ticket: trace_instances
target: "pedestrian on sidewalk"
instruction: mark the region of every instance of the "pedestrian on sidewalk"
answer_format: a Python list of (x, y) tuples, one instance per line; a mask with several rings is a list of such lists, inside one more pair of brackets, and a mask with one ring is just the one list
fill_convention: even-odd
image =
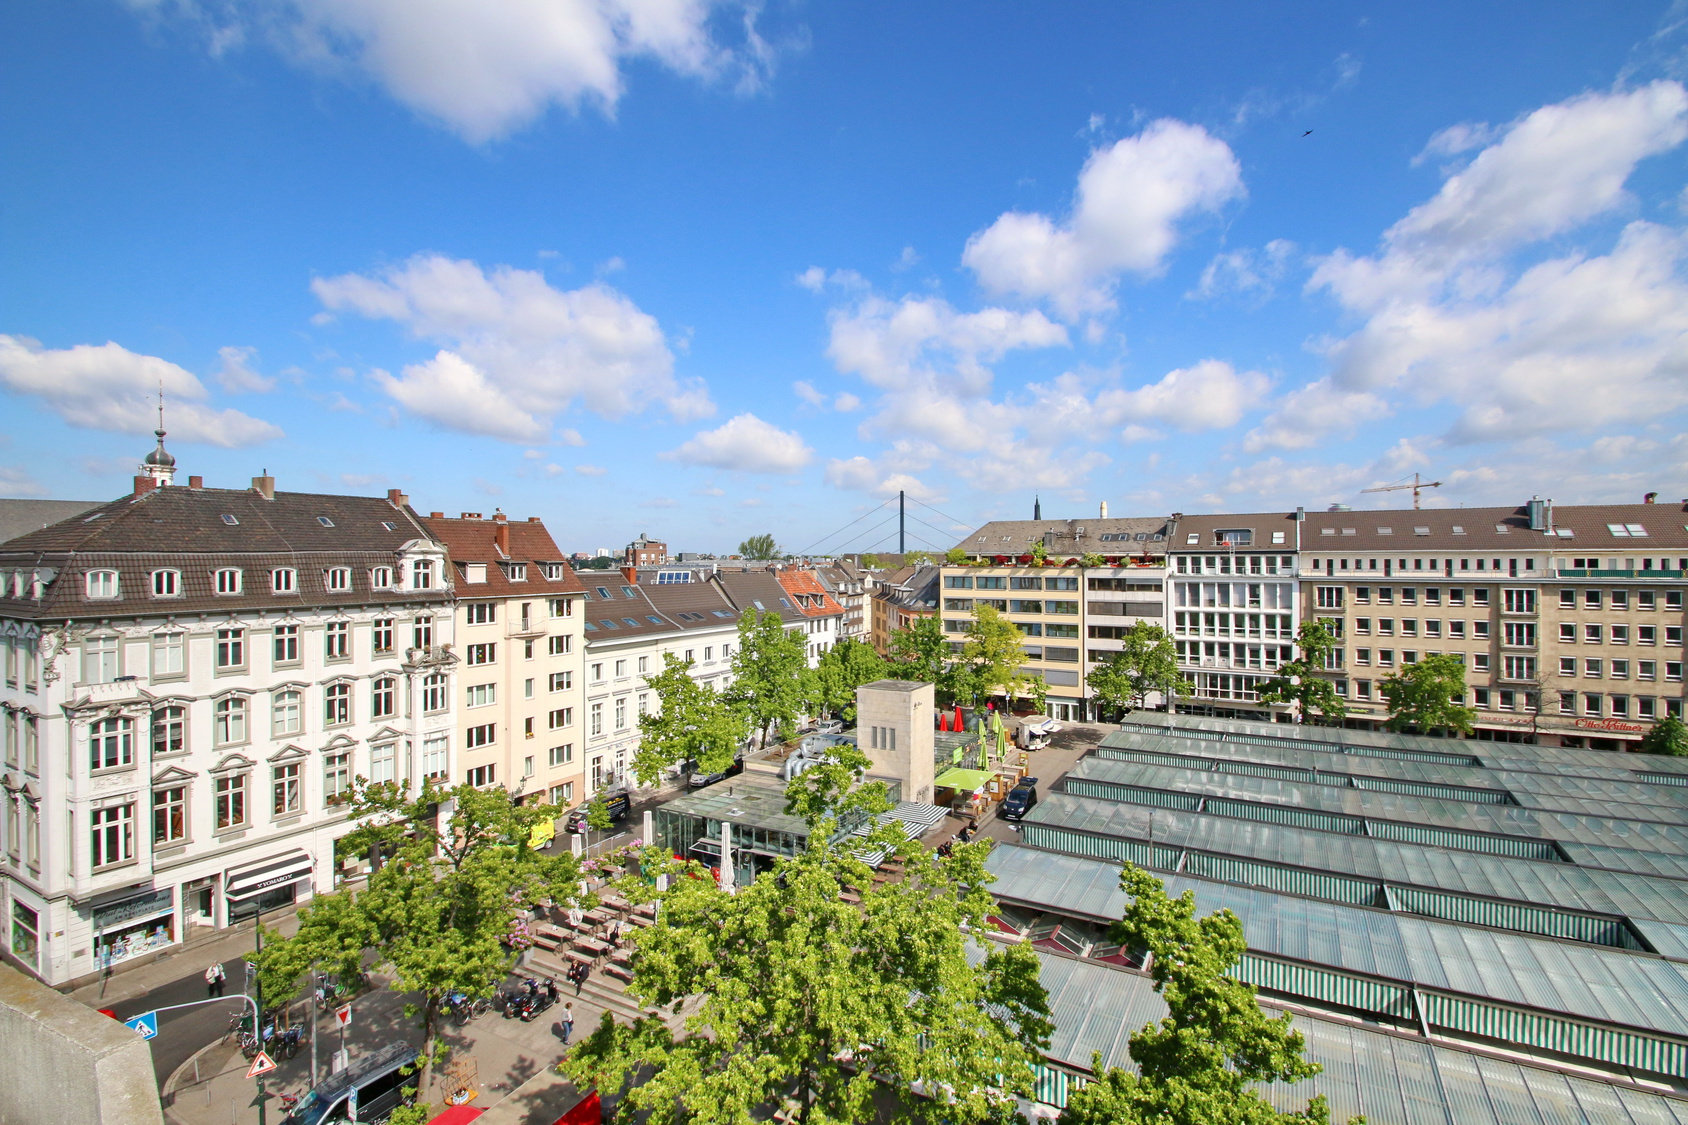
[(225, 981), (225, 972), (220, 962), (213, 962), (206, 970), (204, 976), (208, 990), (208, 998), (216, 998), (223, 996)]
[(577, 997), (581, 995), (581, 989), (591, 973), (591, 967), (587, 964), (583, 962), (579, 964), (576, 979)]
[(574, 1014), (572, 1008), (572, 1002), (565, 1002), (559, 1022), (562, 1030), (561, 1038), (564, 1045), (569, 1044), (574, 1024)]

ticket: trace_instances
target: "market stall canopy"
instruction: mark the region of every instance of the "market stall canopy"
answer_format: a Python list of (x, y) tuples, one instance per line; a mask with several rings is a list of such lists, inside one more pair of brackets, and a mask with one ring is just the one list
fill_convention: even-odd
[(975, 770), (956, 767), (948, 770), (935, 779), (934, 784), (939, 787), (956, 789), (977, 793), (997, 776), (996, 771)]

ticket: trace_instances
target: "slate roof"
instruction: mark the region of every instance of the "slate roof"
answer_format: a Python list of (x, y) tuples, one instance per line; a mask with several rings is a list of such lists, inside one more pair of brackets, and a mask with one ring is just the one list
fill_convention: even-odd
[[(408, 542), (431, 539), (414, 510), (383, 498), (277, 492), (273, 501), (254, 490), (202, 489), (169, 487), (100, 504), (91, 511), (0, 544), (0, 574), (40, 572), (54, 576), (41, 601), (12, 597), (12, 582), (0, 594), (0, 613), (27, 618), (127, 617), (170, 612), (247, 612), (306, 606), (431, 603), (449, 599), (449, 588), (418, 591), (371, 589), (370, 572), (375, 566), (395, 566), (398, 551)], [(119, 571), (119, 599), (88, 599), (83, 576), (93, 568)], [(166, 599), (151, 596), (149, 574), (155, 569), (180, 569), (180, 595)], [(212, 576), (219, 567), (239, 567), (244, 573), (242, 594), (216, 595)], [(276, 594), (269, 589), (268, 571), (281, 566), (297, 570), (297, 587), (292, 593)], [(325, 571), (331, 567), (351, 568), (352, 588), (344, 591), (327, 591)]]
[[(1245, 531), (1250, 533), (1246, 543), (1238, 542), (1238, 549), (1259, 550), (1294, 551), (1296, 541), (1296, 521), (1294, 512), (1179, 515), (1167, 549), (1173, 552), (1211, 551), (1226, 545), (1219, 540), (1219, 532)], [(1273, 533), (1283, 533), (1282, 542), (1273, 543)]]
[(1172, 521), (1167, 517), (1112, 517), (1092, 519), (992, 521), (970, 533), (955, 545), (970, 554), (1015, 556), (1029, 553), (1033, 541), (1042, 540), (1051, 555), (1074, 556), (1092, 552), (1100, 554), (1165, 554)]
[(722, 570), (712, 578), (741, 613), (754, 609), (779, 614), (783, 623), (792, 624), (808, 620), (807, 616), (791, 598), (776, 576), (769, 571), (749, 571), (735, 572)]
[(0, 544), (5, 544), (12, 539), (49, 526), (87, 512), (100, 505), (101, 501), (86, 501), (0, 498)]
[[(459, 598), (470, 599), (530, 596), (544, 597), (562, 593), (583, 593), (584, 587), (541, 520), (507, 521), (484, 519), (430, 517), (421, 521), (432, 537), (444, 545), (455, 570), (454, 578)], [(468, 583), (465, 563), (486, 564), (486, 582)], [(527, 562), (526, 580), (512, 581), (503, 563)], [(541, 566), (549, 562), (563, 567), (560, 578), (547, 578)], [(508, 553), (500, 552), (496, 539), (501, 526), (508, 536)]]
[[(1446, 509), (1308, 512), (1301, 536), (1303, 552), (1410, 551), (1552, 552), (1568, 555), (1621, 551), (1627, 555), (1669, 554), (1688, 558), (1688, 511), (1683, 504), (1553, 505), (1553, 533), (1529, 529), (1529, 506)], [(1645, 535), (1629, 534), (1629, 524), (1644, 529)], [(1624, 528), (1624, 535), (1613, 534), (1612, 526)]]

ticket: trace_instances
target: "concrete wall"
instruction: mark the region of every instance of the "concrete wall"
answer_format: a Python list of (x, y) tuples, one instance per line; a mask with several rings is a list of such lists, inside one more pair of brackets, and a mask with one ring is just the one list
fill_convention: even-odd
[(0, 965), (0, 1125), (164, 1125), (149, 1046), (127, 1027), (5, 965)]
[(860, 686), (857, 694), (859, 748), (872, 760), (870, 775), (901, 780), (903, 800), (927, 803), (932, 801), (934, 774), (934, 684), (884, 679)]

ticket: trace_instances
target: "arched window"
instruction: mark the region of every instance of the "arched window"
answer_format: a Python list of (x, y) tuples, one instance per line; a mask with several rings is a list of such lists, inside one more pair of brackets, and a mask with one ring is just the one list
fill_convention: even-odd
[(341, 567), (336, 567), (326, 570), (326, 589), (333, 592), (342, 592), (351, 590), (351, 572), (349, 568)]
[[(295, 592), (297, 588), (296, 571), (290, 568), (279, 568), (271, 571), (272, 592), (278, 594), (286, 594)], [(219, 593), (232, 592), (238, 592), (238, 587), (232, 591), (223, 590), (219, 581)]]
[(298, 734), (302, 728), (302, 695), (296, 690), (289, 689), (276, 692), (273, 697), (272, 710), (272, 734), (277, 737)]
[(180, 571), (170, 569), (153, 571), (151, 577), (153, 595), (157, 597), (175, 597), (181, 594)]
[(223, 745), (244, 742), (246, 738), (247, 701), (241, 697), (231, 697), (217, 702), (214, 713), (214, 730), (216, 744)]
[(371, 574), (371, 586), (375, 589), (387, 589), (393, 586), (393, 571), (391, 567), (379, 566), (372, 569)]
[(215, 590), (218, 595), (239, 595), (242, 591), (242, 571), (237, 568), (220, 568), (215, 573)]
[(351, 722), (351, 685), (346, 683), (330, 684), (325, 690), (325, 723), (329, 726), (342, 725)]
[(114, 599), (119, 597), (119, 575), (116, 570), (90, 570), (86, 575), (86, 593), (90, 599)]
[(152, 714), (152, 753), (156, 756), (183, 752), (186, 748), (185, 742), (186, 730), (186, 708), (179, 705), (169, 705), (156, 709)]

